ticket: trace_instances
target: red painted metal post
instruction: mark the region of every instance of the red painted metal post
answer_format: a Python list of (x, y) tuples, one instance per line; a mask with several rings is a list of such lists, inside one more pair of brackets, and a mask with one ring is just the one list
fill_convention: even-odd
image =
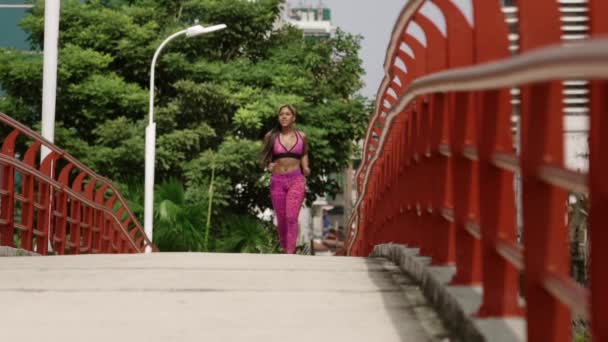
[(21, 224), (25, 230), (21, 232), (21, 248), (25, 250), (32, 251), (33, 249), (33, 230), (34, 216), (35, 188), (35, 180), (32, 175), (25, 173), (22, 176), (21, 196), (25, 199), (21, 204)]
[(56, 193), (56, 200), (55, 204), (56, 208), (54, 227), (54, 234), (50, 236), (53, 243), (53, 248), (56, 254), (61, 255), (65, 255), (66, 243), (66, 237), (67, 199), (68, 197), (63, 190)]
[[(473, 144), (474, 124), (475, 116), (472, 95), (465, 93), (458, 94), (448, 94), (445, 99), (446, 112), (443, 117), (444, 124), (443, 133), (445, 149), (450, 156), (446, 163), (448, 168), (445, 172), (447, 185), (443, 196), (445, 208), (453, 212), (454, 223), (448, 221), (449, 225), (453, 226), (455, 237), (455, 259), (457, 267), (457, 273), (452, 281), (456, 284), (479, 284), (481, 280), (481, 251), (480, 242), (471, 236), (465, 229), (465, 225), (468, 220), (476, 217), (478, 203), (476, 194), (477, 170), (476, 163), (463, 157), (464, 144)], [(435, 0), (434, 2), (440, 7), (445, 16), (447, 27), (447, 67), (454, 68), (469, 66), (475, 62), (474, 35), (475, 20), (468, 17), (452, 0)]]
[[(396, 127), (397, 135), (395, 142), (397, 146), (395, 153), (397, 157), (396, 176), (394, 187), (396, 195), (394, 199), (395, 222), (393, 227), (394, 231), (391, 235), (392, 241), (400, 243), (412, 245), (413, 237), (416, 229), (412, 226), (413, 222), (412, 212), (407, 210), (408, 204), (414, 195), (413, 191), (408, 191), (412, 184), (411, 179), (413, 169), (413, 165), (410, 154), (411, 132), (411, 110), (407, 109), (400, 113), (393, 124)], [(399, 97), (417, 76), (420, 70), (416, 66), (419, 59), (425, 58), (424, 47), (416, 40), (406, 33), (407, 24), (404, 30), (401, 34), (401, 46), (397, 49), (394, 59), (399, 58), (407, 70), (405, 72), (396, 66), (393, 68), (401, 83), (397, 93)]]
[(444, 94), (437, 94), (432, 98), (430, 111), (433, 117), (432, 140), (432, 163), (434, 164), (433, 173), (433, 191), (432, 206), (434, 211), (433, 224), (435, 247), (432, 263), (438, 265), (449, 265), (455, 263), (455, 250), (456, 246), (455, 235), (455, 228), (454, 224), (443, 217), (442, 212), (444, 208), (452, 207), (451, 200), (451, 190), (452, 182), (450, 174), (451, 169), (450, 165), (451, 161), (447, 156), (442, 154), (442, 146), (449, 147), (449, 142), (450, 130), (449, 130), (447, 98)]
[(405, 166), (404, 165), (403, 186), (401, 192), (404, 198), (403, 205), (404, 229), (404, 234), (406, 238), (407, 244), (411, 247), (417, 246), (416, 231), (416, 216), (413, 209), (415, 202), (415, 190), (414, 188), (415, 180), (413, 171), (415, 163), (413, 159), (414, 152), (414, 110), (409, 106), (406, 110), (406, 122), (404, 158)]
[[(95, 243), (95, 238), (96, 234), (95, 229), (95, 223), (94, 219), (95, 215), (95, 211), (94, 207), (88, 205), (84, 207), (84, 216), (83, 220), (85, 225), (83, 225), (83, 235), (84, 239), (83, 240), (85, 247), (89, 252), (87, 253), (93, 253), (93, 247)], [(89, 181), (85, 187), (84, 194), (87, 199), (94, 202), (94, 191), (97, 179), (91, 177)]]
[(392, 153), (393, 159), (392, 171), (393, 169), (392, 175), (390, 203), (391, 207), (391, 222), (389, 235), (390, 237), (387, 241), (394, 241), (395, 232), (397, 232), (399, 228), (399, 224), (398, 219), (400, 194), (399, 194), (396, 186), (399, 180), (399, 170), (400, 156), (399, 151), (401, 147), (399, 143), (400, 141), (402, 116), (398, 115), (393, 124)]
[[(94, 247), (100, 253), (104, 253), (106, 250), (106, 244), (108, 237), (108, 229), (106, 215), (103, 210), (99, 209), (100, 210), (96, 210), (96, 223), (99, 230), (98, 237), (97, 241)], [(105, 208), (105, 195), (108, 188), (108, 184), (103, 184), (100, 188), (96, 190), (95, 197), (95, 201), (101, 208)]]
[(13, 238), (14, 234), (14, 173), (15, 171), (13, 167), (9, 165), (2, 165), (2, 178), (0, 192), (0, 200), (2, 203), (0, 210), (0, 243), (4, 246), (13, 246), (14, 242)]
[(369, 229), (369, 233), (367, 241), (368, 247), (368, 252), (371, 252), (374, 242), (373, 237), (375, 232), (384, 224), (385, 220), (385, 207), (386, 203), (381, 199), (384, 198), (386, 172), (386, 153), (383, 152), (377, 162), (378, 172), (375, 200), (377, 204), (376, 214), (375, 217), (374, 224), (367, 229)]
[[(53, 202), (53, 190), (50, 184), (43, 181), (38, 181), (38, 197), (37, 202), (39, 206), (37, 209), (37, 225), (38, 229), (34, 231), (36, 250), (36, 252), (42, 255), (47, 255), (49, 251), (49, 238), (52, 234), (52, 227), (53, 223), (51, 219), (52, 218)], [(56, 152), (52, 152), (45, 157), (40, 166), (40, 172), (52, 179), (54, 176), (54, 170), (56, 161), (59, 156)]]
[(507, 243), (514, 246), (517, 242), (515, 202), (513, 187), (514, 182), (512, 174), (496, 167), (493, 163), (494, 152), (512, 153), (510, 92), (503, 90), (483, 92), (480, 96), (480, 107), (478, 119), (480, 124), (480, 132), (478, 145), (481, 189), (480, 198), (480, 223), (482, 238), (483, 260), (483, 304), (479, 312), (480, 316), (516, 316), (524, 314), (518, 304), (519, 294), (519, 271), (497, 252), (498, 243)]
[(466, 225), (470, 222), (478, 221), (479, 195), (479, 170), (477, 162), (464, 156), (466, 146), (475, 146), (476, 140), (476, 128), (475, 124), (476, 112), (473, 93), (455, 93), (453, 99), (451, 110), (453, 123), (452, 152), (453, 163), (454, 215), (456, 231), (456, 254), (457, 272), (452, 280), (452, 284), (466, 285), (480, 284), (482, 280), (481, 257), (481, 248), (480, 241), (467, 232)]
[(49, 226), (48, 222), (49, 218), (47, 209), (50, 204), (49, 198), (50, 194), (50, 189), (49, 185), (43, 182), (38, 182), (38, 198), (36, 202), (39, 206), (37, 209), (37, 223), (34, 232), (34, 240), (35, 252), (42, 255), (48, 255), (48, 232)]
[[(523, 219), (524, 227), (524, 257), (526, 286), (528, 341), (571, 341), (571, 316), (568, 307), (550, 294), (544, 285), (548, 270), (558, 276), (570, 277), (569, 246), (569, 238), (565, 222), (567, 202), (567, 193), (563, 190), (550, 185), (539, 179), (539, 168), (547, 164), (563, 167), (563, 127), (562, 86), (561, 82), (550, 82), (523, 87), (521, 92), (522, 136)], [(519, 3), (520, 46), (522, 53), (561, 41), (561, 24), (557, 1), (551, 0), (534, 0)]]
[(384, 194), (385, 187), (384, 185), (385, 181), (386, 169), (386, 154), (382, 153), (379, 158), (377, 164), (378, 170), (378, 174), (376, 178), (376, 183), (375, 187), (374, 200), (376, 204), (374, 224), (367, 228), (369, 233), (366, 241), (367, 245), (366, 254), (370, 254), (373, 248), (374, 244), (373, 238), (374, 234), (378, 228), (378, 226), (382, 225), (385, 217), (385, 203), (382, 199)]
[(379, 199), (383, 197), (382, 195), (384, 188), (383, 183), (385, 171), (384, 164), (385, 159), (385, 155), (381, 154), (378, 159), (374, 167), (377, 168), (374, 184), (375, 184), (374, 189), (373, 197), (374, 201), (374, 219), (372, 224), (367, 227), (366, 248), (366, 254), (370, 253), (373, 247), (373, 237), (375, 232), (382, 224), (384, 208), (384, 202)]
[(394, 215), (395, 215), (390, 235), (390, 241), (397, 243), (407, 244), (406, 224), (404, 219), (403, 210), (403, 204), (406, 200), (406, 195), (403, 190), (405, 182), (404, 170), (405, 168), (405, 159), (404, 152), (405, 146), (404, 142), (406, 138), (406, 117), (405, 113), (400, 113), (395, 122), (396, 135), (395, 140), (396, 149), (395, 153), (396, 157), (396, 177), (394, 186), (394, 194), (391, 200), (394, 204)]
[(429, 104), (425, 95), (418, 98), (420, 110), (419, 132), (417, 145), (418, 163), (418, 174), (417, 181), (420, 189), (417, 195), (419, 202), (419, 220), (420, 224), (419, 228), (420, 232), (420, 254), (426, 256), (433, 258), (434, 250), (433, 218), (430, 212), (433, 192), (432, 181), (432, 165), (430, 162), (430, 130), (431, 126), (430, 117)]
[(58, 180), (62, 187), (62, 188), (57, 195), (57, 213), (55, 221), (55, 236), (51, 239), (57, 239), (57, 242), (54, 247), (57, 254), (61, 255), (65, 254), (67, 246), (67, 229), (68, 207), (68, 196), (65, 189), (69, 187), (69, 177), (74, 165), (70, 163), (64, 166), (59, 175)]
[(71, 197), (69, 204), (69, 216), (67, 220), (69, 224), (69, 242), (66, 243), (69, 248), (69, 253), (75, 255), (81, 253), (80, 246), (81, 246), (80, 239), (80, 230), (81, 208), (81, 204), (79, 200), (75, 198)]
[[(106, 253), (115, 253), (116, 236), (117, 232), (115, 231), (113, 221), (110, 217), (106, 217), (107, 225), (107, 234), (108, 236), (106, 245), (103, 251)], [(114, 205), (118, 196), (114, 193), (107, 201), (105, 204), (106, 208), (110, 209), (110, 210), (114, 211)]]
[[(0, 193), (0, 201), (4, 204), (0, 206), (0, 244), (4, 246), (14, 246), (14, 183), (15, 171), (13, 165), (2, 165), (2, 174)], [(13, 130), (7, 137), (3, 143), (1, 153), (10, 157), (14, 157), (14, 152), (16, 138), (19, 134), (19, 130)]]
[(396, 133), (395, 140), (395, 158), (396, 162), (395, 167), (395, 181), (393, 185), (394, 193), (392, 200), (394, 209), (394, 215), (393, 226), (390, 237), (391, 237), (390, 241), (397, 243), (403, 243), (403, 232), (404, 230), (402, 214), (402, 209), (404, 198), (400, 190), (403, 182), (403, 166), (404, 162), (403, 153), (404, 146), (403, 143), (405, 135), (405, 115), (402, 111), (395, 119), (395, 129)]
[[(116, 225), (118, 226), (115, 226), (116, 238), (116, 249), (122, 253), (124, 247), (123, 246), (123, 239), (124, 233), (123, 235), (120, 229), (120, 226)], [(123, 214), (125, 213), (125, 209), (121, 207), (118, 211), (117, 214), (118, 219), (121, 220), (123, 219)]]
[[(137, 233), (139, 232), (134, 223), (132, 222), (131, 218), (129, 218), (125, 221), (124, 225), (129, 233), (128, 238), (129, 236), (131, 241), (135, 242), (135, 246), (136, 245), (141, 241)], [(135, 251), (135, 247), (134, 249), (133, 243), (129, 242), (128, 245), (128, 252), (130, 253), (134, 253)]]
[(608, 160), (604, 157), (608, 149), (608, 120), (605, 115), (608, 111), (608, 82), (594, 82), (591, 87), (591, 117), (590, 152), (590, 210), (589, 221), (591, 246), (590, 267), (591, 311), (592, 336), (594, 341), (608, 341), (608, 326), (605, 322), (608, 318), (608, 292), (608, 272), (606, 272), (606, 262), (608, 262), (608, 231), (605, 226), (608, 219), (608, 177)]
[[(606, 272), (606, 264), (608, 260), (608, 231), (605, 226), (608, 219), (608, 168), (608, 160), (605, 156), (608, 151), (608, 119), (606, 115), (608, 111), (608, 81), (597, 82), (591, 84), (591, 98), (590, 165), (589, 177), (590, 199), (590, 208), (589, 221), (591, 248), (590, 265), (591, 317), (592, 340), (597, 341), (608, 341), (608, 292), (608, 272)], [(605, 36), (608, 32), (608, 21), (606, 17), (608, 10), (608, 2), (604, 0), (590, 0), (589, 4), (590, 10), (591, 32), (592, 36)]]
[(412, 218), (410, 225), (410, 229), (412, 236), (411, 240), (413, 247), (421, 248), (422, 244), (421, 215), (419, 210), (420, 206), (420, 195), (423, 190), (422, 185), (418, 180), (420, 177), (420, 163), (419, 146), (421, 126), (421, 116), (420, 107), (414, 103), (411, 114), (410, 149), (411, 147), (410, 163), (410, 186), (408, 190), (410, 193), (410, 207), (411, 209), (410, 214)]
[[(82, 220), (82, 203), (79, 199), (75, 198), (71, 198), (70, 213), (70, 238), (72, 247), (70, 250), (70, 254), (80, 254), (82, 250), (82, 244), (81, 240), (82, 232), (81, 228)], [(85, 172), (80, 172), (74, 180), (72, 184), (72, 190), (78, 193), (82, 193), (82, 183), (84, 179), (87, 175)]]
[(379, 172), (377, 161), (371, 170), (370, 177), (368, 181), (368, 188), (367, 192), (368, 202), (368, 212), (367, 223), (364, 230), (359, 234), (361, 243), (360, 250), (361, 255), (367, 256), (369, 252), (368, 249), (369, 249), (368, 242), (371, 229), (370, 227), (373, 226), (377, 218), (376, 212), (377, 206), (376, 198), (376, 194), (377, 176)]
[[(512, 174), (495, 166), (493, 162), (494, 152), (512, 153), (513, 143), (511, 129), (511, 120), (512, 110), (510, 93), (508, 89), (480, 92), (478, 98), (477, 122), (478, 136), (477, 146), (479, 160), (480, 194), (480, 207), (479, 220), (482, 240), (483, 278), (483, 304), (479, 311), (480, 316), (517, 316), (523, 313), (518, 304), (519, 292), (519, 271), (497, 252), (498, 243), (506, 243), (513, 246), (517, 243), (515, 200), (513, 188), (514, 180)], [(486, 63), (510, 57), (508, 36), (509, 32), (499, 1), (476, 1), (474, 9), (475, 17), (475, 28), (476, 63)]]
[[(130, 249), (130, 245), (128, 239), (128, 234), (121, 234), (120, 237), (121, 244), (120, 245), (120, 249), (121, 253), (129, 253)], [(126, 228), (127, 227), (129, 226), (130, 222), (130, 218), (126, 218), (122, 223), (122, 226)]]
[[(422, 214), (424, 241), (422, 245), (421, 254), (430, 256), (434, 263), (445, 263), (445, 244), (440, 246), (437, 242), (442, 241), (451, 233), (442, 223), (440, 214), (441, 210), (435, 206), (437, 202), (436, 198), (441, 190), (436, 187), (437, 183), (443, 181), (436, 178), (441, 165), (440, 156), (434, 153), (436, 149), (434, 132), (436, 128), (436, 121), (440, 121), (434, 109), (435, 96), (425, 96), (420, 98), (422, 109), (422, 139), (420, 148), (421, 166), (421, 175), (427, 179), (420, 179), (421, 184), (425, 184), (425, 190), (421, 193), (423, 205)], [(439, 6), (433, 2), (427, 2), (414, 17), (415, 21), (420, 25), (427, 37), (426, 62), (426, 74), (440, 72), (448, 66), (447, 23), (445, 19), (445, 15)], [(427, 12), (437, 10), (434, 17), (426, 16)]]
[(394, 126), (392, 126), (388, 136), (387, 147), (389, 148), (384, 150), (387, 156), (387, 166), (388, 172), (387, 181), (385, 185), (386, 193), (383, 197), (386, 209), (385, 210), (385, 215), (384, 224), (377, 228), (377, 234), (374, 243), (375, 245), (388, 242), (386, 237), (391, 229), (394, 218), (392, 195), (394, 195), (394, 189), (393, 185), (394, 177), (394, 165), (395, 163), (394, 146), (395, 133)]
[(403, 204), (405, 200), (403, 192), (401, 191), (403, 182), (403, 167), (405, 162), (403, 153), (405, 146), (404, 147), (405, 135), (405, 113), (400, 113), (396, 119), (394, 125), (396, 133), (395, 142), (395, 147), (396, 149), (394, 153), (396, 158), (395, 173), (395, 182), (393, 186), (394, 192), (391, 201), (394, 207), (394, 219), (391, 229), (389, 241), (403, 244), (407, 242), (404, 232), (405, 228), (404, 225), (402, 212)]
[(562, 166), (563, 160), (563, 133), (561, 111), (561, 83), (553, 83), (528, 87), (522, 94), (522, 166), (523, 188), (524, 243), (528, 328), (529, 341), (537, 340), (542, 336), (547, 341), (571, 341), (570, 309), (545, 290), (544, 283), (547, 271), (551, 269), (555, 274), (570, 277), (568, 233), (565, 222), (567, 199), (566, 191), (542, 182), (538, 177), (538, 170), (546, 162)]
[(392, 220), (392, 204), (390, 200), (393, 190), (392, 192), (391, 184), (393, 180), (393, 167), (394, 161), (393, 150), (394, 130), (392, 129), (388, 132), (386, 146), (388, 149), (384, 151), (386, 158), (386, 182), (383, 184), (384, 192), (382, 199), (384, 206), (384, 212), (381, 226), (376, 228), (376, 236), (373, 243), (375, 245), (385, 242), (384, 236), (389, 228)]
[[(24, 199), (21, 204), (21, 224), (24, 230), (21, 233), (21, 248), (29, 251), (33, 251), (33, 234), (35, 191), (35, 180), (34, 176), (28, 173), (23, 173), (22, 178), (21, 195)], [(40, 142), (36, 142), (30, 146), (26, 152), (23, 160), (25, 164), (30, 166), (34, 169), (37, 169), (36, 161), (39, 157), (38, 152), (41, 145)]]
[(364, 229), (360, 232), (358, 237), (359, 241), (359, 255), (365, 256), (367, 246), (364, 245), (364, 241), (367, 236), (370, 225), (372, 225), (374, 218), (374, 204), (372, 203), (373, 199), (373, 188), (375, 181), (371, 175), (375, 174), (374, 170), (370, 170), (371, 172), (368, 182), (367, 189), (368, 205), (367, 207), (368, 215), (366, 219), (366, 223)]

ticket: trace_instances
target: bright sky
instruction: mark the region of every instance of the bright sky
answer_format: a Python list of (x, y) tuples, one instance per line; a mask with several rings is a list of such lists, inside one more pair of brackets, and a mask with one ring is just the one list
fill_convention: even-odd
[[(383, 65), (390, 36), (396, 20), (407, 0), (322, 0), (323, 4), (331, 9), (333, 24), (350, 33), (363, 35), (361, 56), (366, 74), (364, 78), (365, 85), (360, 94), (369, 97), (374, 97), (384, 76)], [(320, 0), (291, 0), (291, 4), (309, 3), (316, 7)]]

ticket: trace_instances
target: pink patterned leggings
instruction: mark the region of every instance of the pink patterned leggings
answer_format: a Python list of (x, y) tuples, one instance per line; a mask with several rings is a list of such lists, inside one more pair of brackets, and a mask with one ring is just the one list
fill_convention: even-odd
[(284, 174), (275, 174), (271, 176), (270, 187), (271, 197), (278, 225), (278, 235), (280, 244), (287, 254), (291, 254), (295, 253), (297, 239), (298, 237), (298, 220), (299, 212), (305, 196), (306, 188), (306, 181), (300, 169), (292, 172)]

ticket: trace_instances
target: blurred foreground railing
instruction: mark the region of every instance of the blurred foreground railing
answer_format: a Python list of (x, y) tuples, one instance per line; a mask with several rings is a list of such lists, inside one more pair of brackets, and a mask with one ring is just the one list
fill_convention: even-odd
[[(349, 225), (347, 248), (350, 255), (368, 255), (376, 244), (395, 242), (417, 247), (437, 265), (456, 265), (457, 272), (451, 283), (461, 285), (483, 285), (483, 303), (477, 315), (484, 317), (526, 316), (528, 341), (572, 341), (571, 320), (573, 315), (591, 321), (594, 341), (608, 341), (608, 275), (601, 266), (608, 262), (608, 231), (603, 227), (608, 218), (608, 39), (600, 37), (608, 32), (608, 2), (604, 0), (520, 0), (510, 11), (518, 16), (505, 18), (499, 0), (411, 0), (406, 4), (394, 29), (385, 64), (386, 77), (378, 93), (376, 110), (370, 122), (363, 150), (362, 164), (356, 176), (359, 197)], [(590, 80), (589, 103), (589, 174), (565, 168), (564, 155), (564, 111), (573, 101), (564, 99), (563, 82), (570, 80)], [(590, 284), (578, 284), (571, 275), (567, 214), (569, 194), (582, 194), (590, 197), (589, 221), (591, 249)], [(589, 14), (589, 38), (574, 43), (563, 41), (562, 12), (574, 9), (559, 5), (567, 2), (584, 8)], [(518, 231), (514, 175), (522, 176), (522, 193), (523, 231)], [(508, 22), (517, 23), (520, 55), (513, 56)], [(516, 114), (519, 121), (520, 144), (514, 142), (512, 118)], [(525, 305), (520, 305), (520, 297), (525, 295)]]

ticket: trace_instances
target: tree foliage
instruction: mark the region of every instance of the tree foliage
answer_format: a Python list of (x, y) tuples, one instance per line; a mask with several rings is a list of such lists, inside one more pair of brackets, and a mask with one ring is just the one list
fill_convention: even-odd
[[(331, 39), (304, 38), (302, 32), (290, 26), (276, 27), (282, 0), (64, 0), (61, 9), (56, 142), (96, 171), (122, 184), (143, 182), (144, 148), (144, 133), (146, 125), (150, 60), (155, 50), (168, 35), (198, 22), (204, 25), (226, 23), (229, 29), (190, 39), (180, 37), (165, 48), (156, 67), (156, 88), (155, 120), (157, 124), (157, 184), (175, 178), (185, 185), (184, 201), (195, 204), (205, 200), (210, 172), (210, 160), (215, 157), (217, 169), (215, 188), (214, 213), (220, 217), (226, 213), (247, 214), (270, 206), (267, 187), (268, 178), (257, 164), (257, 155), (263, 134), (275, 124), (278, 105), (293, 103), (299, 110), (298, 127), (309, 136), (311, 166), (313, 173), (309, 180), (309, 200), (320, 194), (338, 191), (337, 185), (327, 176), (342, 169), (348, 162), (354, 148), (354, 141), (362, 137), (369, 108), (367, 100), (355, 94), (361, 87), (362, 66), (358, 54), (360, 38), (340, 31)], [(0, 87), (7, 93), (0, 101), (0, 109), (31, 127), (39, 124), (41, 108), (42, 58), (44, 1), (36, 0), (30, 15), (23, 20), (22, 26), (29, 34), (33, 52), (0, 50)]]

